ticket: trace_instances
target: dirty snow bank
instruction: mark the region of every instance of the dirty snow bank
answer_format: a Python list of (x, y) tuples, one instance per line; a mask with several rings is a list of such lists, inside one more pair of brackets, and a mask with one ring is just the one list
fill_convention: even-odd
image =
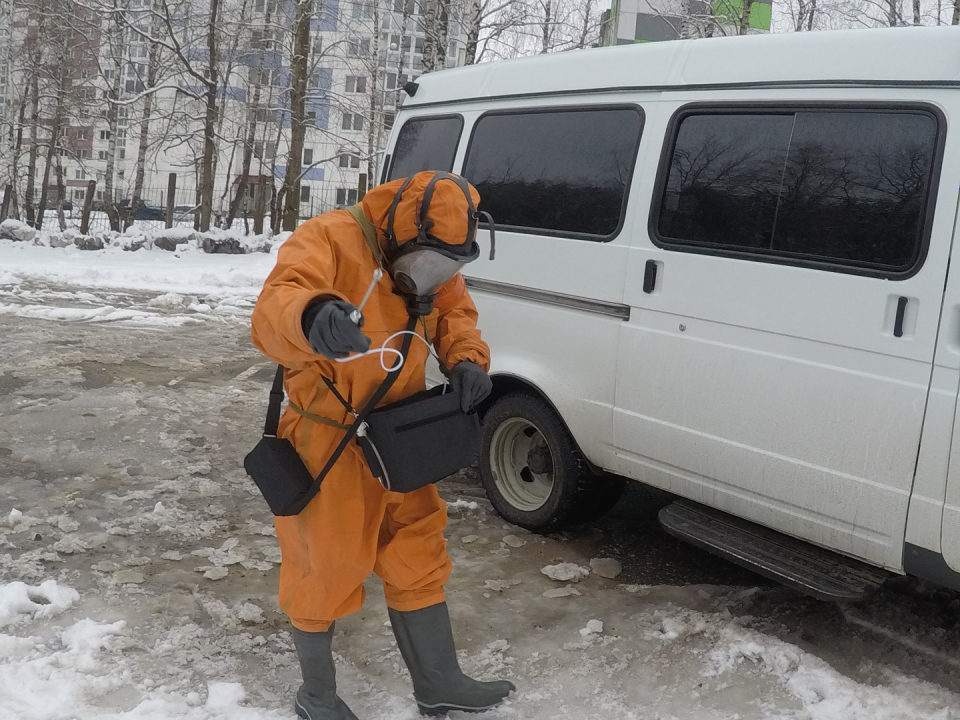
[(235, 255), (210, 254), (191, 243), (177, 245), (174, 252), (148, 247), (136, 252), (126, 252), (120, 244), (113, 244), (96, 251), (82, 251), (75, 246), (59, 247), (0, 239), (0, 288), (11, 288), (25, 281), (78, 285), (93, 288), (131, 289), (158, 292), (172, 292), (190, 296), (207, 294), (224, 295), (256, 295), (276, 261), (276, 253), (284, 237), (277, 236), (269, 253), (259, 252)]

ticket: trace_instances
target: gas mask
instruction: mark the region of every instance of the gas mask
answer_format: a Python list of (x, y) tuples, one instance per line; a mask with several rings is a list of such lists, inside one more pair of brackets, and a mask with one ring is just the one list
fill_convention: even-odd
[[(495, 257), (495, 228), (490, 214), (476, 211), (466, 180), (450, 173), (437, 172), (425, 188), (416, 223), (419, 235), (401, 244), (397, 240), (394, 230), (395, 215), (403, 193), (412, 178), (408, 178), (396, 194), (387, 216), (387, 226), (384, 234), (387, 242), (386, 255), (388, 262), (387, 269), (393, 279), (395, 292), (405, 298), (409, 313), (418, 316), (430, 315), (437, 290), (461, 271), (463, 266), (479, 257), (480, 249), (475, 237), (480, 216), (484, 216), (490, 228), (491, 249), (490, 260)], [(436, 184), (439, 180), (451, 180), (462, 190), (467, 200), (467, 235), (464, 244), (451, 244), (431, 234), (434, 223), (429, 219), (428, 212)]]

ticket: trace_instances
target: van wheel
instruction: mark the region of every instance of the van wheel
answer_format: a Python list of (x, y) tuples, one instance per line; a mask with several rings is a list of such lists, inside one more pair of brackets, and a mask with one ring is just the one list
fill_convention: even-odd
[(604, 480), (592, 472), (557, 414), (543, 399), (526, 393), (513, 393), (496, 400), (485, 413), (483, 424), (483, 448), (480, 462), (481, 478), (488, 497), (495, 508), (507, 521), (535, 532), (552, 532), (575, 523), (594, 519), (612, 506), (609, 487), (596, 496)]

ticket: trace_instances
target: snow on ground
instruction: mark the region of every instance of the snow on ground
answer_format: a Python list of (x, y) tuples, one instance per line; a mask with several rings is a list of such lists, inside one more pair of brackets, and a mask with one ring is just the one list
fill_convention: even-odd
[[(300, 679), (286, 620), (275, 603), (279, 552), (265, 504), (240, 466), (261, 427), (272, 368), (249, 344), (247, 322), (254, 297), (274, 260), (270, 254), (206, 255), (196, 250), (82, 251), (0, 241), (0, 538), (0, 720), (294, 720), (290, 703)], [(960, 720), (960, 683), (957, 679), (960, 597), (909, 584), (883, 592), (871, 602), (844, 609), (804, 598), (673, 541), (655, 527), (655, 510), (544, 538), (508, 525), (494, 513), (471, 471), (441, 484), (450, 518), (447, 536), (455, 570), (447, 591), (464, 669), (480, 677), (507, 677), (519, 691), (489, 720)], [(339, 622), (336, 643), (341, 693), (363, 720), (413, 720), (419, 715), (390, 629), (379, 584), (371, 578), (364, 610)]]

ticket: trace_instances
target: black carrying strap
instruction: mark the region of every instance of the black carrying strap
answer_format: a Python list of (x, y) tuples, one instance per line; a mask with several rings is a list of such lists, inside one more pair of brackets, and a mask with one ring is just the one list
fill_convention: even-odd
[(278, 365), (273, 385), (270, 392), (269, 402), (263, 435), (266, 437), (276, 437), (278, 431), (279, 421), (281, 413), (281, 407), (284, 397), (284, 366)]
[(363, 425), (367, 416), (379, 403), (391, 388), (399, 376), (406, 361), (418, 318), (410, 315), (400, 350), (402, 358), (394, 371), (388, 372), (387, 376), (361, 411), (357, 414), (355, 419), (315, 480), (305, 497), (311, 498), (317, 493), (324, 478), (342, 454), (351, 440), (352, 440)]
[(321, 376), (323, 382), (336, 398), (344, 407), (349, 412), (356, 417), (357, 413), (350, 403), (346, 401), (337, 389), (334, 383), (330, 379), (325, 376)]

